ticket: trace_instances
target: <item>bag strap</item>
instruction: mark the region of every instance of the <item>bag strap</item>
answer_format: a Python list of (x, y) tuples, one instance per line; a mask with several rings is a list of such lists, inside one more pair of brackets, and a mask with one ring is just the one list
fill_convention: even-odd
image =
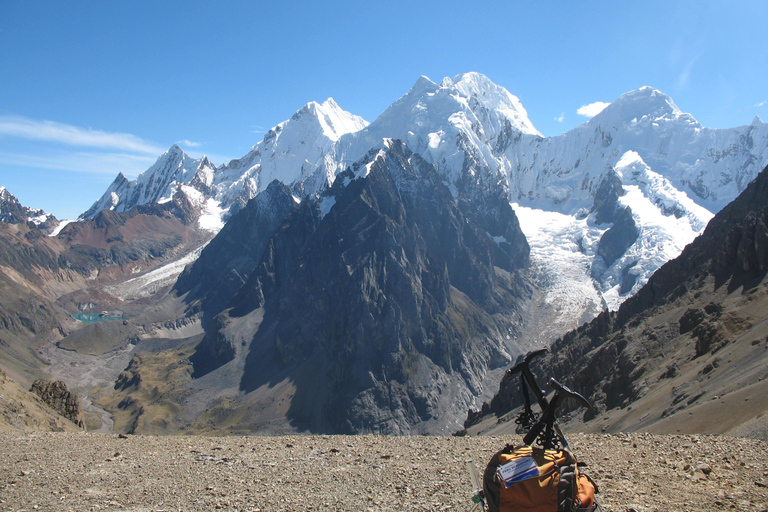
[(558, 508), (558, 512), (571, 512), (574, 508), (574, 500), (577, 478), (578, 478), (575, 466), (573, 465), (566, 465), (559, 468), (560, 476), (558, 482), (557, 496)]

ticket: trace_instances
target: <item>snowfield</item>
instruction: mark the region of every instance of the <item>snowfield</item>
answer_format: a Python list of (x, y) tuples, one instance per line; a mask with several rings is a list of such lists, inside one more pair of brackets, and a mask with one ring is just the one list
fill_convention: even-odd
[(200, 255), (207, 243), (206, 243), (183, 257), (159, 268), (147, 273), (114, 286), (108, 286), (103, 289), (116, 297), (124, 301), (130, 301), (135, 300), (153, 295), (160, 289), (166, 286), (173, 284), (187, 265), (193, 263)]
[(545, 321), (538, 322), (540, 335), (539, 339), (532, 342), (534, 346), (546, 344), (553, 338), (591, 319), (606, 307), (605, 301), (592, 275), (592, 269), (597, 253), (597, 243), (608, 226), (599, 227), (589, 222), (588, 218), (581, 219), (568, 215), (525, 207), (511, 203), (530, 246), (531, 265), (534, 270), (538, 287), (542, 290), (542, 295), (538, 300), (544, 311), (552, 312)]

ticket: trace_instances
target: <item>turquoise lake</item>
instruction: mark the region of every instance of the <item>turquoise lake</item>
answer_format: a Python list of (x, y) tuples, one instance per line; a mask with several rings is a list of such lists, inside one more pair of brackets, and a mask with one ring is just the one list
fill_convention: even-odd
[(107, 321), (121, 321), (125, 319), (122, 317), (103, 317), (96, 313), (75, 313), (71, 315), (76, 319), (83, 323), (88, 324), (93, 324), (98, 322)]

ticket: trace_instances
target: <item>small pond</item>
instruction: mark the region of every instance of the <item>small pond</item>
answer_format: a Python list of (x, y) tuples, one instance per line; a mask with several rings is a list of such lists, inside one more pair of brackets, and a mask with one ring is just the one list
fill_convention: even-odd
[(122, 317), (104, 316), (98, 313), (75, 313), (71, 315), (77, 320), (83, 323), (88, 324), (93, 324), (98, 322), (107, 321), (122, 321), (126, 319)]

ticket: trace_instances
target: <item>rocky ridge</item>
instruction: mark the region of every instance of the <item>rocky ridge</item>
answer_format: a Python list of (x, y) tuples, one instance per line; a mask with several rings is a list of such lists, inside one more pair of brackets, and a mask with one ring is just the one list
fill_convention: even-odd
[(0, 222), (12, 224), (27, 223), (32, 223), (47, 234), (57, 227), (59, 223), (58, 219), (42, 210), (21, 205), (17, 198), (4, 187), (0, 187)]
[[(216, 169), (206, 159), (192, 160), (175, 145), (134, 182), (120, 176), (84, 222), (72, 223), (52, 238), (26, 224), (3, 225), (9, 244), (0, 244), (3, 266), (4, 319), (13, 329), (0, 334), (2, 353), (31, 380), (40, 369), (35, 354), (76, 327), (62, 312), (121, 310), (130, 318), (119, 338), (108, 340), (95, 328), (84, 328), (59, 345), (99, 354), (109, 349), (129, 350), (146, 341), (154, 360), (194, 369), (194, 380), (175, 392), (161, 418), (177, 407), (212, 405), (210, 422), (224, 418), (232, 403), (247, 419), (260, 415), (248, 407), (274, 399), (296, 427), (329, 413), (314, 411), (316, 394), (339, 395), (335, 389), (322, 391), (310, 377), (295, 378), (296, 364), (307, 363), (309, 350), (361, 349), (360, 333), (338, 316), (326, 317), (312, 298), (338, 303), (322, 280), (337, 270), (360, 273), (344, 283), (360, 325), (375, 325), (389, 296), (406, 302), (391, 307), (396, 339), (403, 342), (395, 366), (380, 372), (381, 353), (364, 357), (377, 368), (368, 375), (357, 374), (332, 356), (302, 375), (338, 373), (329, 383), (370, 381), (380, 393), (362, 403), (394, 403), (407, 394), (405, 417), (431, 420), (444, 415), (433, 403), (447, 384), (441, 371), (453, 376), (466, 391), (456, 403), (487, 398), (488, 369), (515, 352), (517, 343), (548, 320), (526, 323), (541, 313), (521, 300), (530, 291), (542, 305), (557, 298), (550, 285), (563, 260), (548, 259), (545, 251), (531, 256), (509, 199), (519, 201), (517, 208), (560, 215), (576, 227), (565, 236), (551, 238), (579, 260), (567, 260), (589, 289), (588, 300), (566, 309), (572, 326), (606, 306), (612, 309), (637, 291), (655, 269), (678, 252), (704, 225), (711, 213), (743, 188), (767, 158), (766, 125), (757, 119), (750, 126), (711, 131), (680, 111), (666, 95), (647, 87), (625, 94), (593, 120), (560, 137), (543, 138), (530, 123), (518, 99), (475, 72), (436, 82), (423, 77), (371, 125), (343, 111), (333, 102), (311, 103), (273, 130), (247, 156)], [(450, 244), (444, 273), (433, 242), (410, 213), (422, 221), (432, 206), (419, 197), (404, 217), (397, 206), (386, 212), (371, 209), (396, 244), (364, 240), (381, 226), (373, 223), (363, 230), (350, 219), (332, 219), (341, 197), (330, 191), (357, 187), (371, 162), (359, 163), (394, 137), (435, 170), (436, 202), (452, 199), (448, 225), (458, 218), (472, 227), (448, 230), (462, 242), (479, 242), (470, 250)], [(273, 178), (281, 180), (285, 218), (270, 218), (268, 209), (252, 209), (249, 223), (265, 222), (264, 234), (254, 229), (248, 245), (217, 243), (219, 252), (200, 250), (224, 218), (242, 209), (259, 192), (266, 193)], [(718, 346), (719, 328), (751, 323), (751, 319), (714, 316), (689, 332), (702, 339), (700, 351)], [(278, 361), (284, 373), (262, 373), (263, 381), (238, 378), (263, 360)], [(482, 348), (465, 357), (455, 340), (469, 332), (481, 332)], [(168, 297), (169, 282), (200, 253), (206, 255), (201, 264)], [(349, 249), (329, 264), (315, 261), (337, 242)], [(518, 272), (532, 261), (541, 278), (531, 287)], [(387, 196), (363, 190), (369, 196), (354, 204), (354, 213), (368, 213), (366, 199)], [(360, 247), (388, 253), (375, 255), (376, 261), (359, 262)], [(310, 399), (294, 403), (295, 387), (311, 390)], [(289, 264), (277, 263), (273, 254), (262, 261), (263, 249), (292, 260)], [(423, 374), (413, 386), (398, 386), (415, 371)], [(187, 347), (204, 337), (191, 361), (186, 360)], [(315, 286), (313, 297), (303, 295), (297, 283)], [(610, 199), (605, 205), (596, 195), (604, 183)], [(115, 291), (127, 280), (130, 293)], [(707, 312), (706, 302), (689, 305)], [(369, 425), (384, 422), (377, 412)], [(374, 351), (391, 346), (381, 339)], [(238, 242), (234, 226), (226, 236)], [(353, 238), (330, 232), (331, 225)], [(686, 402), (696, 395), (677, 393)], [(395, 289), (387, 295), (383, 282)], [(164, 276), (153, 281), (154, 269)], [(419, 314), (408, 314), (415, 303)], [(549, 343), (550, 334), (536, 342)]]

